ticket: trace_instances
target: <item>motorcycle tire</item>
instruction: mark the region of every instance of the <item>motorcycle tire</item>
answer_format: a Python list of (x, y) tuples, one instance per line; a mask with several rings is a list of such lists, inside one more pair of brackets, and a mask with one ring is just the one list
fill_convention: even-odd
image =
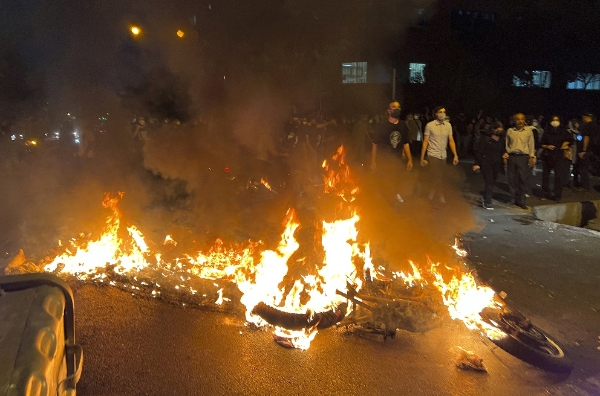
[(333, 310), (311, 314), (307, 313), (295, 313), (285, 312), (261, 302), (253, 308), (252, 313), (259, 316), (272, 325), (282, 327), (289, 330), (301, 330), (315, 327), (320, 330), (330, 327), (341, 321), (345, 316), (347, 308), (347, 304), (341, 304)]
[[(548, 334), (538, 327), (530, 323), (524, 326), (521, 321), (515, 320), (511, 320), (510, 317), (499, 315), (501, 317), (499, 322), (506, 326), (510, 326), (506, 336), (500, 339), (489, 339), (501, 348), (512, 355), (532, 365), (550, 372), (561, 373), (567, 373), (572, 371), (573, 367), (573, 362), (568, 357), (560, 346)], [(496, 319), (490, 321), (491, 318), (482, 312), (482, 316), (487, 322), (495, 325)], [(501, 329), (503, 326), (495, 326)]]

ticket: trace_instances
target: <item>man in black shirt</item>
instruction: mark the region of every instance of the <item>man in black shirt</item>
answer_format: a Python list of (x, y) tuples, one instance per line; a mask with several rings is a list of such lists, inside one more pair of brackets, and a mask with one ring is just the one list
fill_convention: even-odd
[(385, 195), (394, 195), (396, 202), (404, 202), (400, 192), (401, 186), (406, 186), (406, 175), (402, 171), (403, 166), (402, 152), (407, 160), (406, 168), (409, 172), (412, 168), (413, 164), (409, 143), (408, 127), (405, 122), (400, 120), (400, 114), (401, 110), (399, 102), (394, 101), (389, 104), (387, 111), (388, 118), (377, 125), (377, 128), (371, 136), (372, 143), (371, 158), (371, 170), (377, 172), (384, 182)]
[[(553, 199), (559, 202), (562, 197), (562, 191), (568, 179), (569, 163), (567, 152), (571, 146), (572, 140), (571, 134), (561, 125), (559, 116), (553, 116), (549, 125), (542, 136), (540, 143), (540, 147), (542, 150), (543, 171), (542, 180), (542, 188), (546, 197)], [(554, 171), (555, 178), (554, 182), (553, 193), (550, 189), (550, 171)]]
[(408, 160), (406, 169), (411, 170), (413, 165), (412, 158), (410, 154), (408, 131), (407, 123), (400, 121), (400, 114), (401, 110), (399, 102), (395, 101), (390, 103), (389, 107), (387, 111), (388, 116), (387, 121), (383, 121), (377, 125), (377, 128), (371, 136), (372, 143), (371, 170), (376, 170), (377, 166), (378, 150), (381, 157), (385, 153), (393, 154), (397, 156), (402, 156), (403, 151)]

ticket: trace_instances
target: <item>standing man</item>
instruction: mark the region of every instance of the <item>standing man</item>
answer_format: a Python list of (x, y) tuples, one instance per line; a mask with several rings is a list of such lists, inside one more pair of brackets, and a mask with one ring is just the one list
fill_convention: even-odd
[[(437, 193), (438, 194), (440, 203), (445, 204), (446, 202), (443, 189), (444, 176), (446, 168), (447, 148), (449, 146), (453, 155), (453, 165), (460, 163), (452, 133), (452, 126), (446, 119), (446, 109), (442, 106), (437, 106), (433, 111), (435, 119), (426, 124), (424, 134), (423, 147), (422, 145), (420, 160), (421, 166), (429, 165), (432, 174), (430, 180), (432, 184), (429, 195), (429, 198), (432, 203)], [(424, 160), (426, 152), (428, 160)]]
[(535, 140), (533, 132), (534, 127), (525, 125), (525, 115), (522, 113), (516, 113), (514, 117), (515, 126), (507, 130), (506, 145), (506, 152), (503, 157), (507, 160), (507, 175), (509, 187), (509, 191), (511, 195), (511, 204), (515, 204), (523, 209), (527, 209), (525, 193), (526, 193), (528, 173), (535, 165), (536, 161), (535, 150)]
[(503, 124), (497, 120), (492, 126), (490, 134), (485, 134), (480, 137), (477, 145), (474, 149), (475, 157), (475, 165), (472, 166), (473, 171), (481, 170), (485, 184), (483, 198), (482, 207), (489, 210), (493, 210), (492, 197), (496, 179), (503, 169), (504, 163), (503, 156), (505, 152), (505, 136)]
[(409, 172), (413, 166), (412, 157), (410, 151), (408, 129), (406, 122), (400, 121), (401, 108), (399, 102), (394, 101), (389, 104), (387, 111), (388, 118), (377, 125), (376, 129), (372, 135), (371, 166), (371, 171), (377, 171), (381, 179), (386, 197), (392, 197), (399, 203), (404, 202), (402, 195), (406, 194), (407, 180), (406, 173), (402, 172), (403, 165), (402, 152), (407, 160), (406, 168)]
[[(541, 154), (543, 162), (542, 188), (546, 197), (554, 200), (560, 202), (562, 198), (562, 193), (563, 187), (567, 184), (570, 158), (568, 153), (572, 143), (572, 138), (570, 133), (561, 125), (559, 116), (552, 116), (550, 124), (543, 135), (540, 142)], [(554, 180), (553, 193), (550, 189), (550, 172), (554, 170)]]
[(580, 128), (582, 137), (582, 146), (581, 151), (578, 152), (577, 156), (578, 168), (581, 180), (581, 190), (586, 191), (590, 191), (589, 172), (589, 168), (592, 156), (594, 155), (594, 150), (599, 148), (594, 146), (600, 139), (600, 128), (597, 123), (593, 122), (593, 113), (585, 112), (582, 117), (583, 122)]

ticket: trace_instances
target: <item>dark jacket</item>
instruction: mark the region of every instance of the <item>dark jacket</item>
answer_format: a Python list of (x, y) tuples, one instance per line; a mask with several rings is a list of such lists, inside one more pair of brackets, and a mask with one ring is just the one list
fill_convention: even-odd
[(560, 149), (565, 142), (569, 144), (569, 147), (572, 143), (572, 136), (564, 127), (560, 126), (556, 128), (549, 126), (546, 130), (542, 137), (541, 142), (541, 146), (547, 145), (551, 145), (556, 146), (554, 150), (543, 149), (542, 156), (541, 160), (548, 161), (546, 160), (555, 161), (564, 159), (564, 151)]
[(592, 152), (600, 155), (600, 125), (593, 121), (589, 123), (583, 123), (580, 128), (581, 133), (584, 137), (588, 136), (590, 140), (587, 149), (588, 152)]
[(506, 137), (505, 133), (498, 135), (499, 139), (495, 140), (492, 136), (492, 134), (482, 134), (475, 146), (475, 156), (476, 164), (480, 166), (484, 165), (503, 165), (503, 159), (502, 157), (505, 152), (505, 141)]

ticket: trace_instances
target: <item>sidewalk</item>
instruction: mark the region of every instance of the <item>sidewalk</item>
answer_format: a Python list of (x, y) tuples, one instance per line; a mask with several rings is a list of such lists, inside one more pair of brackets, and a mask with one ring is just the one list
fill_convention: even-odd
[[(591, 191), (587, 192), (574, 191), (569, 188), (564, 188), (562, 199), (560, 203), (547, 199), (539, 198), (543, 196), (542, 186), (542, 170), (543, 164), (537, 164), (535, 177), (532, 174), (532, 193), (527, 199), (528, 210), (524, 210), (516, 206), (507, 204), (510, 198), (506, 175), (500, 175), (497, 181), (493, 194), (493, 206), (496, 211), (500, 210), (508, 213), (519, 214), (531, 213), (537, 218), (549, 221), (556, 221), (561, 223), (579, 226), (579, 224), (571, 224), (567, 221), (559, 221), (550, 217), (545, 214), (556, 210), (551, 208), (559, 207), (559, 213), (564, 208), (570, 208), (564, 204), (574, 203), (578, 203), (586, 201), (597, 201), (600, 205), (600, 177), (590, 175), (590, 179)], [(483, 175), (473, 172), (471, 168), (474, 161), (471, 159), (461, 160), (459, 166), (464, 170), (466, 177), (463, 187), (463, 194), (474, 206), (481, 206), (481, 193), (484, 187)], [(551, 175), (551, 184), (553, 181), (553, 176)], [(595, 228), (595, 223), (591, 226)]]

